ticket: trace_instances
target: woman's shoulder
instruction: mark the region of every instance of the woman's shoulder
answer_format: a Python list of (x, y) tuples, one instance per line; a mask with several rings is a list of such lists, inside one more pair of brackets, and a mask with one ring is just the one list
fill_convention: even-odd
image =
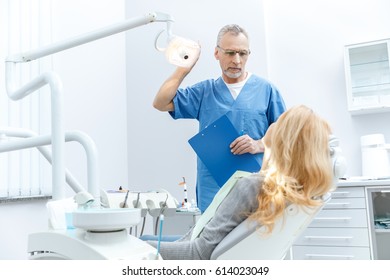
[(261, 187), (262, 183), (263, 183), (264, 177), (258, 173), (254, 173), (250, 175), (245, 177), (240, 178), (237, 182), (235, 188), (237, 188), (237, 191), (242, 190), (248, 191), (250, 189), (256, 192), (258, 192)]
[(250, 182), (254, 182), (252, 183), (258, 182), (262, 182), (264, 180), (264, 176), (259, 173), (253, 173), (246, 176), (245, 176), (239, 179), (239, 181), (248, 182), (246, 183)]

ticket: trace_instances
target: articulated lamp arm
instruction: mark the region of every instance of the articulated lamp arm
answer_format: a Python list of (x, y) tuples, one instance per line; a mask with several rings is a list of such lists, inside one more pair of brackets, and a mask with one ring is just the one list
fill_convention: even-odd
[(11, 55), (6, 58), (6, 62), (14, 62), (18, 63), (23, 62), (27, 62), (47, 56), (71, 48), (100, 39), (119, 33), (144, 25), (154, 22), (167, 22), (167, 32), (171, 34), (170, 23), (174, 21), (171, 16), (167, 14), (157, 12), (153, 12), (142, 16), (133, 18), (96, 30), (80, 35), (55, 43), (30, 51), (22, 53)]
[[(56, 73), (52, 72), (43, 73), (29, 82), (21, 86), (17, 86), (15, 79), (16, 76), (15, 71), (16, 64), (28, 62), (37, 59), (71, 48), (93, 41), (100, 39), (143, 25), (154, 22), (167, 22), (167, 30), (170, 35), (170, 25), (173, 20), (168, 14), (154, 12), (146, 15), (125, 20), (119, 23), (115, 24), (84, 34), (30, 51), (11, 55), (6, 58), (6, 69), (5, 74), (6, 90), (9, 97), (13, 100), (20, 100), (38, 90), (46, 85), (50, 85), (51, 99), (51, 126), (52, 160), (52, 196), (54, 200), (64, 199), (65, 194), (63, 187), (65, 183), (64, 150), (65, 136), (62, 119), (63, 112), (62, 107), (63, 100), (62, 83), (60, 79)], [(97, 194), (99, 191), (99, 185), (93, 186), (92, 193)], [(88, 176), (98, 176), (98, 174), (88, 174)], [(91, 180), (96, 182), (99, 180)]]

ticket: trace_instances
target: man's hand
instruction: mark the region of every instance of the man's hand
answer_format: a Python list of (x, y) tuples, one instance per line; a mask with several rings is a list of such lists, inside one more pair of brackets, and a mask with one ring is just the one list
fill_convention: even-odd
[(231, 152), (235, 155), (239, 155), (247, 153), (254, 154), (256, 154), (264, 152), (264, 146), (262, 141), (261, 140), (255, 140), (250, 137), (250, 136), (246, 135), (242, 135), (235, 139), (230, 145)]

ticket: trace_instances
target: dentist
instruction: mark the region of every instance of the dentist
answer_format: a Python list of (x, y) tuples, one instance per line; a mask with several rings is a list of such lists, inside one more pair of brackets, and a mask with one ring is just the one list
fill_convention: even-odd
[[(275, 122), (285, 110), (285, 105), (282, 97), (274, 85), (266, 80), (247, 71), (245, 67), (251, 52), (249, 46), (249, 40), (247, 32), (240, 25), (232, 24), (223, 27), (218, 33), (214, 56), (219, 62), (222, 72), (221, 77), (202, 81), (186, 88), (179, 88), (184, 79), (191, 71), (198, 59), (194, 59), (194, 64), (187, 68), (177, 67), (173, 74), (162, 84), (154, 99), (153, 106), (160, 111), (168, 111), (173, 119), (198, 119), (200, 131), (222, 116), (226, 114), (235, 127), (242, 135), (233, 141), (230, 145), (231, 152), (238, 155), (248, 153), (255, 154), (260, 162), (262, 161), (264, 146), (261, 140), (270, 125)], [(220, 188), (202, 161), (198, 157), (197, 164), (197, 175), (196, 192), (198, 208), (204, 212)]]

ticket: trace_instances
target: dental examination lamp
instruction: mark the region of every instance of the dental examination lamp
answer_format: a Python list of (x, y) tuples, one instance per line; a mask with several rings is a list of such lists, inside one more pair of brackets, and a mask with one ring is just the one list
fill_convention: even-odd
[(167, 22), (167, 41), (168, 43), (166, 48), (159, 47), (158, 42), (160, 35), (164, 33), (165, 30), (163, 30), (156, 36), (155, 41), (155, 47), (159, 52), (164, 52), (167, 60), (172, 64), (181, 67), (187, 68), (192, 66), (195, 60), (199, 57), (200, 51), (200, 46), (198, 43), (188, 39), (177, 36), (172, 34), (171, 29), (171, 22)]

